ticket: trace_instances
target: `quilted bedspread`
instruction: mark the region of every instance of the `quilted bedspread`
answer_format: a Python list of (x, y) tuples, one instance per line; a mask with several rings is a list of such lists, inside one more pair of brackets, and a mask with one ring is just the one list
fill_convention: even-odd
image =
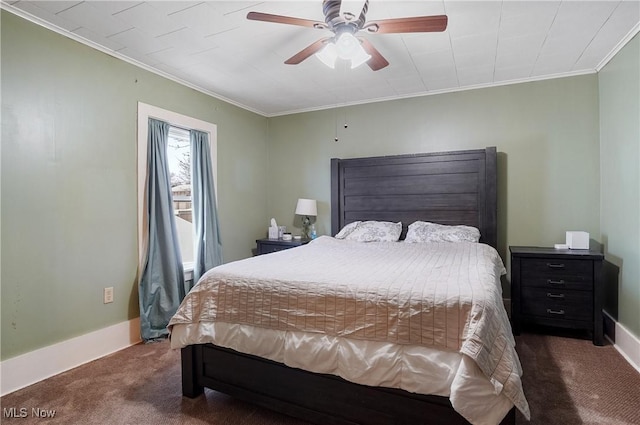
[(359, 339), (425, 346), (458, 352), (473, 359), (492, 384), (497, 394), (503, 394), (528, 417), (529, 411), (520, 380), (522, 372), (501, 294), (500, 279), (505, 270), (497, 251), (488, 245), (476, 243), (417, 243), (395, 242), (362, 243), (323, 236), (301, 247), (225, 264), (207, 272), (185, 298), (169, 325), (219, 321), (287, 331), (293, 330)]

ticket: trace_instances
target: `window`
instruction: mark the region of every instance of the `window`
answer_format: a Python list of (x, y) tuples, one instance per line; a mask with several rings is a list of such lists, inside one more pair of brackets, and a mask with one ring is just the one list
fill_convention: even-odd
[(175, 126), (170, 126), (169, 132), (167, 152), (168, 163), (170, 172), (173, 203), (173, 208), (183, 264), (186, 272), (193, 269), (194, 254), (193, 246), (194, 248), (193, 238), (194, 230), (192, 224), (191, 175), (191, 166), (190, 135), (189, 131)]
[(144, 201), (147, 167), (147, 151), (148, 121), (150, 117), (162, 120), (170, 124), (168, 153), (169, 167), (172, 177), (172, 194), (174, 198), (174, 211), (185, 273), (185, 279), (189, 281), (192, 277), (194, 249), (193, 238), (193, 229), (191, 217), (190, 142), (189, 129), (195, 129), (206, 132), (209, 136), (214, 183), (217, 197), (217, 129), (216, 125), (139, 102), (138, 107), (138, 134), (137, 138), (138, 152), (137, 166), (138, 182), (137, 188), (138, 206), (138, 237), (139, 273), (141, 273), (147, 244), (146, 237), (144, 230), (147, 223), (144, 211)]

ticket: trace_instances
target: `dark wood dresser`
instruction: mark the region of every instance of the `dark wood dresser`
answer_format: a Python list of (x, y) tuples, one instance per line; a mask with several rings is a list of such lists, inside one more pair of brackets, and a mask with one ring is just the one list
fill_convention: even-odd
[(287, 241), (280, 239), (270, 239), (266, 238), (257, 240), (256, 239), (257, 247), (256, 255), (261, 255), (292, 248), (303, 245), (309, 242), (311, 239), (302, 239)]
[(594, 345), (603, 345), (603, 317), (602, 313), (603, 291), (603, 265), (604, 255), (598, 250), (575, 250), (519, 246), (511, 246), (511, 279), (512, 325), (514, 334), (519, 335), (522, 325), (526, 323), (547, 326), (591, 331)]

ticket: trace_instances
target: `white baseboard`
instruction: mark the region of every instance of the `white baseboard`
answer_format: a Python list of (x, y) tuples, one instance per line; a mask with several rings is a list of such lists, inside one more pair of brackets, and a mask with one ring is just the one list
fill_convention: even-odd
[(609, 319), (615, 323), (615, 341), (610, 341), (613, 343), (614, 347), (625, 359), (632, 366), (640, 373), (640, 339), (634, 335), (627, 329), (613, 318), (605, 311), (603, 313), (609, 317)]
[(125, 348), (140, 342), (140, 324), (139, 317), (131, 320), (114, 325), (49, 346), (26, 353), (0, 362), (0, 396), (5, 395), (53, 376)]

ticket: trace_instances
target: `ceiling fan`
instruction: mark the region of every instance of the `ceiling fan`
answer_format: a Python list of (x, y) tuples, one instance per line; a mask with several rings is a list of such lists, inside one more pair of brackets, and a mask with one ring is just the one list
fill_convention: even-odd
[(440, 32), (446, 29), (448, 21), (447, 15), (422, 16), (371, 21), (366, 22), (366, 15), (369, 5), (369, 0), (323, 0), (324, 22), (292, 17), (256, 12), (248, 12), (247, 19), (252, 20), (308, 27), (314, 29), (333, 31), (334, 35), (330, 37), (321, 38), (285, 61), (285, 64), (298, 64), (315, 54), (325, 64), (333, 68), (337, 58), (351, 60), (351, 69), (366, 62), (373, 71), (380, 70), (390, 64), (382, 55), (367, 39), (356, 34), (361, 31), (368, 34), (380, 34), (426, 32)]

